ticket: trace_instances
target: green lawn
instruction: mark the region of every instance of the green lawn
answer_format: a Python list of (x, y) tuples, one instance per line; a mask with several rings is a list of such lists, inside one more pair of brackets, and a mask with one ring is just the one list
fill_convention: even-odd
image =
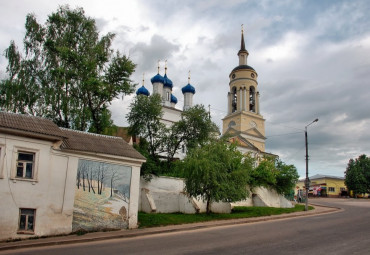
[[(233, 209), (231, 214), (215, 214), (213, 213), (208, 215), (204, 213), (198, 214), (193, 214), (171, 213), (166, 214), (164, 213), (154, 213), (150, 214), (139, 212), (138, 219), (140, 228), (182, 224), (200, 222), (215, 220), (232, 219), (246, 218), (253, 217), (257, 217), (282, 214), (296, 212), (300, 211), (304, 211), (305, 206), (298, 204), (293, 208), (284, 208), (262, 207), (236, 207)], [(314, 208), (310, 205), (309, 210), (311, 210)]]

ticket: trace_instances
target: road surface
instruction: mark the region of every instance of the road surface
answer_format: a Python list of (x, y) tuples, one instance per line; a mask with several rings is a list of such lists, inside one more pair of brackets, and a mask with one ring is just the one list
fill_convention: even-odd
[(344, 210), (335, 213), (306, 217), (293, 218), (281, 220), (218, 227), (196, 230), (129, 238), (68, 245), (23, 249), (1, 252), (0, 254), (35, 254), (39, 255), (48, 254), (58, 255), (79, 254), (95, 255), (126, 254), (245, 254), (272, 254), (276, 255), (303, 254), (315, 255), (320, 254), (330, 255), (353, 254), (370, 254), (370, 200), (338, 199), (313, 199), (309, 202), (343, 208)]

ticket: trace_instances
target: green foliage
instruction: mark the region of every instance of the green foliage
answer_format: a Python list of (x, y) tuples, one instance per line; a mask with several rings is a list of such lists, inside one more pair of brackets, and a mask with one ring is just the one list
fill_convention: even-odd
[[(304, 211), (304, 205), (297, 204), (294, 208), (284, 208), (262, 207), (234, 207), (231, 214), (217, 214), (213, 213), (207, 214), (193, 214), (171, 213), (160, 213), (150, 214), (139, 212), (138, 217), (139, 227), (141, 228), (183, 224), (201, 222), (212, 221), (216, 220), (237, 219), (267, 216)], [(309, 205), (309, 210), (313, 210), (313, 207)]]
[(283, 162), (279, 160), (276, 164), (276, 183), (274, 188), (279, 194), (283, 194), (288, 195), (293, 191), (294, 194), (294, 188), (297, 182), (298, 182), (299, 176), (296, 167), (293, 165), (288, 165)]
[(203, 200), (207, 202), (207, 213), (210, 213), (210, 208), (211, 202), (220, 202), (218, 201), (231, 202), (241, 200), (246, 198), (248, 194), (246, 187), (248, 180), (249, 165), (243, 162), (243, 155), (239, 152), (234, 144), (229, 144), (222, 140), (213, 140), (201, 147), (193, 148), (182, 163), (185, 179), (185, 190), (189, 196), (197, 197), (201, 196)]
[(39, 24), (33, 14), (27, 14), (25, 29), (24, 46), (25, 56), (21, 55), (13, 41), (5, 52), (5, 56), (8, 60), (7, 72), (8, 78), (0, 82), (0, 108), (3, 110), (34, 115), (48, 118), (54, 121), (58, 126), (80, 130), (101, 133), (112, 124), (108, 107), (109, 103), (121, 94), (128, 94), (133, 92), (135, 87), (129, 78), (134, 71), (135, 65), (130, 59), (111, 49), (111, 45), (114, 35), (110, 33), (100, 37), (96, 27), (95, 20), (86, 16), (82, 8), (71, 9), (67, 6), (63, 6), (49, 16), (47, 22), (43, 25)]
[(267, 158), (269, 157), (263, 159), (256, 168), (253, 168), (250, 172), (249, 185), (251, 189), (261, 186), (272, 189), (276, 190), (279, 194), (283, 194), (287, 195), (291, 192), (298, 180), (299, 176), (296, 167), (293, 165), (287, 165), (283, 162), (279, 160), (277, 161), (273, 158)]
[(126, 117), (129, 124), (129, 134), (135, 136), (140, 137), (140, 140), (146, 140), (146, 148), (149, 154), (153, 158), (158, 158), (158, 152), (162, 145), (164, 133), (166, 129), (164, 124), (159, 121), (163, 115), (161, 103), (161, 99), (160, 95), (156, 94), (147, 97), (141, 95), (136, 97), (133, 101), (130, 106), (130, 110)]
[(210, 140), (214, 134), (218, 134), (219, 131), (217, 127), (212, 121), (209, 116), (209, 114), (206, 110), (203, 105), (196, 105), (182, 112), (181, 116), (181, 120), (172, 125), (168, 132), (166, 132), (165, 141), (163, 142), (164, 150), (167, 154), (168, 161), (172, 161), (174, 156), (179, 149), (183, 145), (189, 150), (196, 147), (201, 146)]
[(345, 172), (345, 183), (348, 189), (353, 191), (356, 198), (356, 194), (370, 193), (370, 158), (369, 158), (365, 155), (360, 155), (357, 159), (353, 160), (354, 159), (350, 159)]
[(249, 185), (251, 189), (261, 186), (268, 188), (272, 188), (275, 187), (276, 183), (276, 173), (275, 163), (273, 159), (265, 159), (261, 162), (260, 162), (258, 166), (254, 168), (250, 171), (250, 180)]

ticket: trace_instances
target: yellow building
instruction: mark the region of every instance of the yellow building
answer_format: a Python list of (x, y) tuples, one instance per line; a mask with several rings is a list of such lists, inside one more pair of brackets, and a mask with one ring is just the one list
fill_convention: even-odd
[[(347, 188), (344, 183), (344, 177), (341, 177), (317, 174), (309, 178), (310, 180), (309, 192), (309, 196), (334, 197), (346, 196), (348, 193)], [(305, 179), (300, 179), (296, 186), (295, 193), (297, 196), (305, 194)]]
[[(230, 141), (237, 142), (239, 150), (243, 153), (252, 152), (257, 158), (269, 153), (265, 153), (265, 120), (260, 112), (259, 97), (258, 84), (257, 80), (258, 76), (257, 72), (252, 67), (247, 64), (247, 59), (249, 54), (245, 47), (244, 34), (242, 28), (241, 39), (241, 47), (238, 53), (239, 61), (239, 65), (232, 70), (229, 76), (230, 82), (229, 81), (228, 103), (228, 111), (223, 120), (223, 135), (230, 136)], [(276, 157), (276, 155), (269, 154), (271, 155)]]

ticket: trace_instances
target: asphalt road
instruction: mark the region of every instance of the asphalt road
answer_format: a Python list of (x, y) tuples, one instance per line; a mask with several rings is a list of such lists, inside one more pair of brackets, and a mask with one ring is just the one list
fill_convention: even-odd
[(147, 236), (103, 241), (88, 243), (25, 249), (4, 252), (0, 254), (51, 254), (56, 255), (61, 254), (65, 255), (72, 254), (102, 255), (115, 254), (259, 254), (286, 254), (323, 254), (328, 255), (333, 254), (337, 255), (344, 254), (370, 254), (370, 200), (338, 199), (314, 199), (309, 202), (343, 208), (344, 210), (335, 213), (313, 216), (246, 224), (209, 228), (205, 229), (153, 235)]

